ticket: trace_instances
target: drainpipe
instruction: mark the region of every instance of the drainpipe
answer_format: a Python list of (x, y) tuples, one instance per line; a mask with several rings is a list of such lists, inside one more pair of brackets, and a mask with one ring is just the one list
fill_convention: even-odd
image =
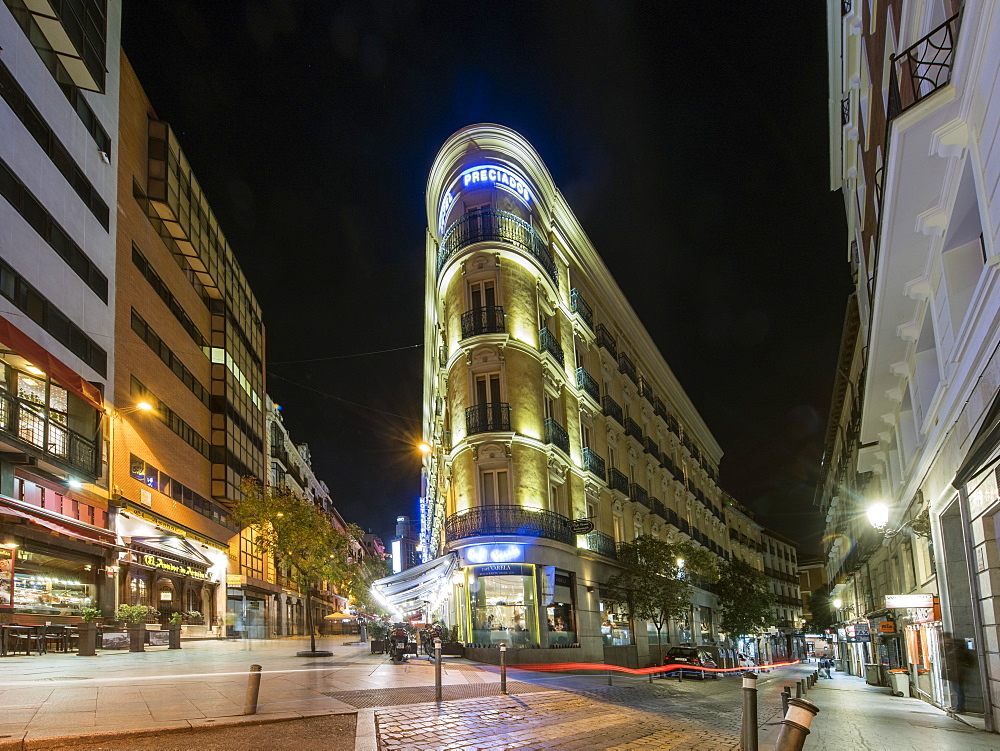
[(984, 705), (985, 731), (994, 733), (993, 709), (987, 669), (987, 660), (983, 658), (985, 652), (980, 646), (985, 647), (984, 631), (982, 622), (981, 601), (982, 596), (974, 556), (969, 500), (965, 484), (958, 488), (960, 516), (962, 527), (965, 558), (971, 587), (973, 624), (977, 642), (977, 662)]

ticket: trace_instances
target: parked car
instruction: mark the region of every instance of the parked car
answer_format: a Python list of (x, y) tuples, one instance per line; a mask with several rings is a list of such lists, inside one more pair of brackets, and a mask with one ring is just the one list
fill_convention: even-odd
[(689, 676), (704, 679), (707, 675), (717, 679), (720, 673), (703, 670), (697, 668), (718, 668), (717, 664), (711, 654), (705, 650), (693, 647), (671, 647), (667, 652), (663, 662), (664, 666), (671, 665), (690, 665), (695, 669), (681, 671)]

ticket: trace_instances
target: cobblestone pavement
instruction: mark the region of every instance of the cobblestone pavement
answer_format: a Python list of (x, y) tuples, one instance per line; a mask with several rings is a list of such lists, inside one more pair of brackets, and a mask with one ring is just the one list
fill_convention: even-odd
[[(614, 687), (602, 686), (603, 677), (553, 679), (550, 686), (562, 690), (481, 700), (472, 699), (445, 703), (379, 709), (375, 712), (380, 748), (390, 751), (440, 751), (447, 749), (489, 749), (493, 751), (520, 749), (573, 749), (586, 750), (665, 749), (718, 751), (738, 748), (741, 719), (741, 680), (732, 678), (714, 681), (654, 682), (617, 678)], [(760, 722), (779, 720), (781, 680), (762, 680), (758, 691)]]

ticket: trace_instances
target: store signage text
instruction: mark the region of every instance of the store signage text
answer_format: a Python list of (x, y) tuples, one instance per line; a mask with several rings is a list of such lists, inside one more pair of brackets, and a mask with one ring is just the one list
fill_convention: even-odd
[[(465, 190), (472, 190), (481, 187), (485, 184), (507, 191), (519, 199), (525, 206), (530, 207), (532, 200), (532, 191), (525, 180), (508, 168), (497, 165), (481, 165), (464, 170), (458, 177), (458, 187)], [(439, 232), (443, 232), (445, 223), (451, 209), (458, 197), (454, 190), (447, 190), (442, 197), (439, 210)]]
[(164, 560), (156, 555), (143, 555), (143, 564), (160, 569), (167, 572), (185, 575), (200, 579), (206, 580), (209, 578), (207, 572), (188, 566), (180, 565)]
[(515, 544), (495, 544), (493, 545), (477, 545), (466, 549), (465, 554), (466, 560), (472, 564), (480, 564), (488, 562), (499, 563), (518, 562), (523, 561), (523, 546)]
[(533, 566), (530, 564), (510, 564), (500, 563), (498, 564), (489, 564), (474, 566), (472, 568), (472, 574), (478, 577), (489, 576), (512, 575), (529, 576), (533, 575)]
[(932, 608), (934, 605), (934, 594), (911, 594), (907, 595), (885, 595), (886, 608), (890, 609), (897, 608)]

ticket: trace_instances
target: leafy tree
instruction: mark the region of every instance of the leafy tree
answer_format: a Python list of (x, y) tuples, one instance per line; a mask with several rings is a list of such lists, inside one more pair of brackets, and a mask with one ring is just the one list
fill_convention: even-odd
[(649, 620), (657, 629), (658, 645), (662, 645), (662, 629), (670, 618), (679, 618), (689, 609), (692, 597), (692, 581), (698, 577), (714, 582), (718, 575), (714, 556), (706, 550), (688, 542), (667, 542), (648, 535), (643, 535), (630, 542), (619, 545), (618, 557), (623, 570), (609, 579), (607, 585), (612, 594), (610, 599), (632, 619)]
[(773, 612), (774, 598), (770, 591), (769, 580), (765, 574), (741, 560), (734, 557), (723, 565), (716, 588), (721, 610), (720, 627), (735, 642), (738, 638), (751, 636), (775, 624), (775, 617)]
[(374, 597), (371, 590), (372, 583), (378, 579), (391, 575), (391, 567), (389, 561), (366, 556), (360, 560), (355, 567), (346, 589), (359, 612), (382, 613), (384, 608)]
[(343, 532), (335, 526), (329, 516), (307, 499), (302, 498), (286, 488), (266, 486), (253, 478), (243, 482), (243, 496), (234, 507), (232, 515), (237, 524), (252, 530), (252, 541), (259, 553), (273, 556), (276, 561), (288, 566), (291, 580), (299, 586), (306, 598), (306, 621), (311, 641), (311, 651), (316, 651), (311, 602), (313, 589), (325, 581), (329, 582), (340, 592), (346, 591), (355, 572), (353, 556), (360, 530), (352, 526)]
[(831, 628), (836, 619), (830, 595), (831, 587), (827, 584), (810, 593), (808, 606), (810, 613), (809, 629), (815, 633)]

